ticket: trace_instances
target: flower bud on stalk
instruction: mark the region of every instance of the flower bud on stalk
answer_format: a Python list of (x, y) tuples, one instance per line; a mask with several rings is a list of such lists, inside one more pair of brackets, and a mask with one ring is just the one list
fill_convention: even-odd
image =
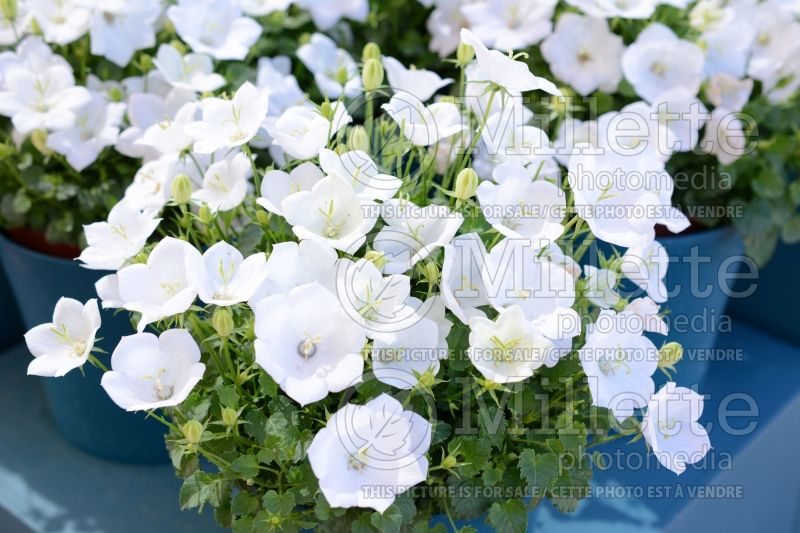
[(207, 226), (212, 224), (214, 220), (214, 215), (210, 208), (206, 205), (202, 205), (198, 212), (198, 217), (202, 224)]
[(33, 145), (41, 154), (47, 157), (55, 153), (47, 145), (48, 134), (46, 130), (37, 129), (32, 132), (30, 138)]
[(473, 169), (468, 167), (460, 171), (456, 179), (455, 189), (453, 194), (458, 200), (465, 201), (475, 195), (479, 184), (479, 178), (477, 174)]
[(362, 62), (366, 63), (370, 59), (381, 60), (381, 51), (379, 46), (375, 42), (370, 42), (365, 45), (362, 51)]
[(0, 12), (2, 12), (4, 18), (9, 21), (14, 21), (17, 17), (18, 11), (17, 4), (17, 0), (0, 0)]
[(368, 92), (374, 91), (380, 87), (384, 78), (384, 70), (382, 65), (378, 59), (368, 59), (364, 64), (362, 72), (362, 75), (364, 90)]
[(679, 362), (680, 362), (683, 356), (683, 347), (678, 342), (669, 342), (662, 347), (659, 351), (659, 357), (658, 368), (664, 371), (674, 372), (675, 370), (674, 366)]
[(236, 425), (238, 418), (238, 414), (236, 410), (227, 407), (222, 409), (221, 413), (222, 421), (225, 426), (232, 427)]
[(385, 253), (375, 250), (369, 250), (365, 255), (365, 259), (371, 262), (380, 270), (386, 265), (387, 261), (385, 257)]
[(463, 67), (469, 64), (473, 60), (474, 56), (474, 51), (473, 47), (465, 43), (461, 42), (458, 47), (456, 54), (457, 62), (458, 66)]
[(178, 174), (173, 180), (171, 187), (172, 200), (179, 205), (185, 205), (190, 201), (192, 193), (192, 186), (190, 178), (187, 174)]
[(363, 126), (358, 125), (351, 128), (349, 137), (350, 145), (350, 149), (355, 150), (359, 150), (368, 153), (370, 152), (370, 143), (368, 134), (366, 130)]
[(212, 316), (212, 325), (216, 333), (223, 339), (228, 337), (233, 333), (234, 327), (233, 319), (229, 310), (225, 308), (217, 308)]
[(195, 420), (190, 420), (182, 426), (181, 430), (186, 440), (190, 444), (198, 444), (202, 441), (203, 425), (199, 422)]

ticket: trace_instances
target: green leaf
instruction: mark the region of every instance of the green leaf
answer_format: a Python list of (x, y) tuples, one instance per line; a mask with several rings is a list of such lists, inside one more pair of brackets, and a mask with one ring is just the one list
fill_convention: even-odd
[(199, 507), (202, 509), (203, 504), (208, 504), (214, 507), (221, 506), (227, 485), (220, 475), (197, 471), (185, 480), (180, 490), (179, 497), (180, 506), (182, 510)]
[(250, 479), (256, 477), (259, 471), (259, 462), (255, 455), (245, 455), (238, 457), (231, 462), (231, 470), (246, 479)]
[(287, 516), (294, 510), (295, 504), (295, 500), (293, 495), (289, 493), (279, 494), (273, 490), (269, 490), (264, 496), (262, 501), (264, 509), (272, 515)]
[(782, 174), (770, 168), (766, 168), (755, 177), (752, 183), (752, 187), (755, 193), (760, 196), (766, 198), (779, 198), (784, 195), (785, 187), (785, 181)]
[(250, 515), (258, 509), (259, 505), (258, 498), (250, 494), (249, 492), (242, 490), (236, 494), (232, 502), (232, 512), (237, 515)]
[[(532, 449), (526, 449), (521, 453), (518, 464), (521, 475), (528, 482), (529, 486), (538, 488), (542, 490), (548, 486), (558, 477), (559, 471), (559, 467), (558, 456), (554, 453), (549, 453), (541, 454)], [(535, 496), (542, 496), (541, 491)]]
[(794, 215), (782, 229), (782, 240), (787, 244), (794, 244), (800, 242), (800, 215)]
[(460, 462), (466, 464), (457, 468), (459, 474), (466, 477), (471, 477), (479, 473), (486, 465), (489, 459), (491, 452), (491, 443), (487, 440), (469, 436), (463, 436), (453, 439), (448, 445), (448, 450), (450, 454), (456, 454)]
[(239, 396), (234, 386), (232, 385), (228, 385), (219, 388), (217, 392), (221, 405), (233, 409), (237, 409), (238, 405)]
[(526, 533), (528, 518), (526, 506), (521, 500), (514, 499), (501, 503), (494, 503), (491, 507), (488, 514), (487, 523), (495, 528), (498, 533)]

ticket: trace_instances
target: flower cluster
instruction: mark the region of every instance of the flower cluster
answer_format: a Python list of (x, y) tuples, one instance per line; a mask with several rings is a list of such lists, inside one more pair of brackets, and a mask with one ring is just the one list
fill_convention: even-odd
[[(653, 229), (661, 222), (676, 231), (687, 227), (686, 217), (673, 207), (671, 179), (655, 152), (632, 156), (587, 155), (576, 149), (568, 160), (557, 158), (546, 131), (534, 125), (538, 107), (562, 98), (559, 89), (517, 57), (486, 46), (486, 30), (461, 30), (457, 45), (458, 83), (429, 70), (409, 68), (370, 43), (357, 60), (328, 37), (317, 33), (296, 51), (325, 100), (306, 99), (282, 58), (263, 58), (259, 84), (243, 83), (232, 94), (207, 94), (215, 79), (200, 58), (190, 76), (168, 75), (197, 97), (177, 107), (173, 118), (141, 130), (137, 143), (150, 153), (106, 221), (87, 225), (82, 263), (88, 268), (114, 271), (97, 282), (102, 307), (127, 309), (138, 332), (123, 338), (111, 355), (109, 369), (92, 349), (98, 325), (96, 303), (59, 302), (52, 323), (34, 328), (26, 338), (35, 358), (28, 373), (57, 376), (88, 361), (105, 370), (102, 386), (122, 409), (147, 412), (169, 426), (168, 444), (175, 468), (186, 481), (180, 495), (184, 507), (212, 505), (221, 524), (244, 530), (355, 527), (382, 530), (412, 523), (424, 528), (434, 513), (461, 518), (484, 514), (494, 527), (511, 512), (524, 530), (525, 506), (521, 499), (469, 497), (477, 484), (512, 488), (570, 511), (578, 501), (557, 488), (587, 486), (596, 460), (586, 446), (622, 436), (643, 436), (663, 466), (677, 473), (704, 456), (710, 445), (699, 418), (703, 397), (670, 382), (656, 394), (653, 376), (666, 358), (644, 332), (668, 333), (660, 317), (666, 261)], [(585, 254), (597, 239), (628, 249), (594, 261)], [(201, 39), (208, 55), (237, 47), (225, 39)], [(648, 295), (623, 296), (616, 289), (625, 276)], [(203, 27), (196, 10), (179, 17), (187, 32)], [(317, 12), (321, 22), (362, 13), (349, 7), (344, 13)], [(499, 45), (524, 46), (526, 36), (509, 34)], [(158, 59), (162, 69), (178, 60), (170, 51)], [(491, 5), (472, 14), (488, 25)], [(633, 205), (647, 216), (619, 215)], [(204, 472), (198, 456), (216, 466)], [(542, 39), (551, 29), (545, 23), (537, 31)]]
[[(426, 25), (431, 34), (430, 49), (443, 57), (457, 51), (460, 28), (468, 28), (486, 43), (501, 49), (524, 49), (545, 61), (552, 76), (562, 84), (566, 98), (551, 110), (561, 118), (555, 126), (560, 159), (567, 160), (578, 143), (618, 154), (640, 154), (645, 161), (599, 161), (608, 169), (654, 171), (665, 164), (672, 174), (683, 178), (675, 197), (695, 222), (709, 226), (732, 221), (744, 235), (748, 253), (761, 263), (769, 258), (780, 235), (787, 244), (800, 241), (800, 195), (798, 143), (793, 129), (798, 120), (797, 95), (800, 89), (800, 12), (796, 3), (777, 0), (662, 0), (624, 1), (586, 0), (544, 1), (529, 0), (429, 0), (421, 3), (432, 8)], [(729, 209), (709, 209), (709, 207), (745, 208), (740, 215)]]

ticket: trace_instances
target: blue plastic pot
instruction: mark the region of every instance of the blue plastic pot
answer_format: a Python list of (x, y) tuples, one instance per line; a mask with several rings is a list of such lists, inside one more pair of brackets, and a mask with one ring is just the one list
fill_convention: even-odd
[(0, 312), (0, 354), (2, 354), (4, 349), (14, 344), (21, 342), (24, 331), (15, 302), (4, 271), (0, 265), (0, 302), (2, 302), (2, 309)]
[[(127, 413), (114, 404), (100, 386), (101, 371), (90, 365), (83, 365), (84, 374), (75, 369), (62, 378), (41, 378), (47, 402), (57, 428), (68, 441), (83, 451), (102, 458), (122, 462), (143, 464), (160, 463), (169, 461), (163, 438), (165, 431), (163, 425), (141, 413)], [(12, 242), (0, 234), (0, 255), (25, 328), (52, 321), (53, 308), (60, 297), (67, 296), (84, 302), (96, 296), (94, 284), (103, 274), (82, 268), (75, 262), (52, 257), (28, 249)], [(98, 335), (102, 340), (97, 344), (110, 353), (123, 335), (135, 333), (125, 312), (114, 316), (112, 312), (102, 311), (102, 325)]]
[(751, 274), (752, 270), (743, 270), (742, 274), (744, 278), (737, 283), (737, 293), (730, 299), (729, 312), (770, 333), (800, 345), (800, 321), (797, 316), (796, 305), (792, 298), (800, 293), (800, 279), (797, 275), (798, 265), (800, 265), (800, 245), (791, 246), (780, 243), (769, 263), (755, 274)]
[(735, 290), (735, 285), (743, 258), (743, 242), (733, 227), (727, 226), (700, 232), (657, 238), (671, 258), (665, 282), (670, 297), (663, 307), (669, 310), (666, 320), (670, 327), (668, 340), (680, 342), (684, 349), (683, 361), (676, 366), (678, 373), (676, 379), (682, 386), (689, 387), (701, 382), (709, 367), (710, 362), (722, 358), (715, 350), (718, 334), (730, 330), (730, 318), (724, 313), (730, 296)]

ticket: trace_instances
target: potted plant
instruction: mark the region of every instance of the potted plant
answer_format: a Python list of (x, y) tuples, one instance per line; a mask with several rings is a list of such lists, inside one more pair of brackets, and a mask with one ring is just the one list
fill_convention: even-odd
[[(129, 311), (138, 331), (100, 353), (94, 346), (102, 326), (96, 301), (61, 300), (52, 318), (26, 334), (33, 373), (52, 376), (92, 365), (103, 372), (101, 386), (119, 407), (162, 422), (168, 429), (167, 443), (175, 470), (184, 480), (179, 499), (184, 509), (211, 506), (220, 524), (238, 531), (297, 531), (301, 529), (427, 530), (435, 519), (453, 526), (465, 519), (503, 531), (526, 531), (529, 511), (546, 498), (562, 511), (572, 511), (586, 493), (597, 460), (591, 447), (621, 437), (644, 438), (663, 466), (677, 473), (704, 457), (711, 443), (699, 423), (703, 396), (670, 382), (657, 392), (653, 375), (679, 361), (679, 345), (656, 346), (644, 332), (669, 333), (656, 304), (650, 297), (627, 299), (606, 282), (622, 275), (622, 262), (610, 257), (580, 268), (592, 241), (653, 243), (657, 222), (683, 228), (689, 221), (672, 207), (671, 196), (645, 183), (633, 199), (656, 214), (642, 221), (587, 209), (600, 201), (595, 181), (566, 176), (543, 156), (550, 143), (542, 129), (510, 120), (528, 104), (544, 106), (558, 89), (514, 57), (487, 48), (475, 34), (463, 29), (455, 61), (461, 83), (388, 61), (395, 71), (386, 78), (379, 47), (372, 43), (363, 50), (361, 69), (338, 76), (322, 69), (315, 78), (322, 93), (338, 91), (338, 96), (288, 107), (270, 121), (271, 92), (246, 82), (231, 95), (203, 97), (192, 119), (178, 129), (189, 140), (172, 155), (198, 171), (199, 181), (187, 171), (166, 174), (148, 194), (130, 187), (109, 221), (100, 223), (84, 254), (87, 262), (112, 260), (119, 265), (97, 288), (103, 306)], [(627, 176), (644, 166), (661, 175), (664, 162), (649, 155), (622, 158), (588, 156), (594, 173), (614, 166)], [(297, 55), (314, 58), (332, 45), (325, 38), (312, 37)], [(607, 194), (622, 194), (624, 179), (604, 188)], [(265, 123), (270, 139), (266, 148), (258, 134)], [(478, 168), (489, 169), (491, 178), (480, 182)], [(451, 94), (433, 102), (434, 94), (447, 87)]]
[[(147, 187), (150, 172), (166, 169), (159, 148), (176, 140), (170, 137), (170, 124), (181, 120), (202, 92), (223, 91), (229, 82), (249, 77), (269, 86), (271, 77), (287, 68), (282, 60), (257, 63), (258, 56), (294, 48), (301, 27), (309, 25), (309, 13), (298, 9), (289, 15), (251, 1), (244, 10), (231, 2), (182, 1), (172, 7), (159, 0), (96, 5), (63, 2), (56, 5), (11, 0), (0, 3), (0, 157), (3, 166), (0, 175), (0, 256), (27, 329), (44, 320), (62, 294), (85, 300), (95, 293), (94, 285), (113, 264), (96, 260), (88, 270), (75, 261), (87, 244), (82, 231), (93, 222), (118, 216), (110, 211), (128, 188)], [(47, 399), (59, 428), (69, 440), (84, 450), (106, 457), (132, 461), (166, 461), (157, 423), (124, 417), (104, 396), (94, 395), (75, 378), (46, 383)], [(129, 321), (104, 311), (105, 334), (110, 342), (131, 331)], [(21, 334), (13, 319), (4, 321), (2, 340)], [(282, 94), (288, 103), (303, 97), (295, 85), (287, 84)], [(218, 22), (213, 36), (203, 35), (209, 19)], [(314, 8), (310, 10), (332, 25), (339, 17), (328, 12), (326, 19)], [(107, 425), (87, 424), (88, 419), (105, 419)], [(275, 96), (272, 109), (279, 110), (279, 94)]]
[[(665, 247), (670, 264), (669, 273), (662, 266), (652, 280), (662, 279), (671, 295), (669, 321), (677, 338), (687, 347), (686, 359), (698, 361), (696, 377), (701, 377), (718, 332), (731, 326), (724, 312), (729, 294), (741, 295), (731, 277), (739, 267), (746, 271), (767, 262), (779, 238), (789, 245), (798, 241), (800, 224), (797, 172), (800, 151), (795, 130), (798, 119), (797, 97), (800, 74), (796, 60), (800, 30), (797, 9), (780, 2), (642, 2), (617, 4), (578, 0), (547, 2), (525, 11), (524, 24), (512, 24), (515, 15), (489, 1), (469, 3), (433, 2), (428, 20), (431, 49), (445, 56), (456, 49), (458, 29), (465, 26), (496, 47), (524, 50), (535, 65), (547, 64), (551, 75), (568, 98), (552, 107), (547, 129), (553, 136), (561, 159), (568, 160), (575, 142), (587, 143), (620, 152), (646, 148), (658, 151), (674, 181), (675, 201), (690, 218), (693, 226), (680, 235), (659, 234), (657, 241)], [(625, 256), (627, 246), (600, 248), (605, 256)], [(661, 249), (640, 260), (646, 263), (664, 261)]]

